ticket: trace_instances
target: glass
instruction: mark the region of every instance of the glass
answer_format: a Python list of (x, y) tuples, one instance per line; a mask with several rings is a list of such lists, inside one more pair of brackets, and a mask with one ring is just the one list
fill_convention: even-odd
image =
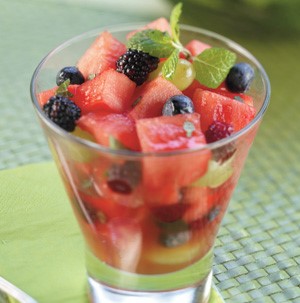
[[(208, 302), (212, 280), (213, 248), (221, 222), (262, 118), (268, 106), (270, 94), (270, 86), (268, 78), (260, 63), (246, 50), (234, 42), (212, 32), (189, 26), (181, 25), (181, 34), (183, 45), (193, 39), (197, 39), (213, 46), (223, 47), (236, 52), (239, 61), (250, 63), (255, 70), (255, 78), (248, 93), (253, 97), (256, 116), (247, 126), (230, 137), (207, 145), (201, 149), (156, 153), (144, 153), (110, 149), (66, 132), (46, 118), (38, 104), (37, 94), (52, 87), (58, 70), (65, 66), (74, 65), (87, 48), (102, 31), (107, 30), (124, 43), (126, 35), (141, 24), (118, 26), (95, 30), (69, 40), (52, 51), (39, 64), (32, 78), (31, 93), (33, 104), (59, 170), (86, 243), (86, 263), (90, 298), (92, 302), (144, 302)], [(223, 150), (232, 151), (228, 157), (219, 162), (207, 159)], [(207, 167), (209, 163), (207, 172), (200, 179)]]

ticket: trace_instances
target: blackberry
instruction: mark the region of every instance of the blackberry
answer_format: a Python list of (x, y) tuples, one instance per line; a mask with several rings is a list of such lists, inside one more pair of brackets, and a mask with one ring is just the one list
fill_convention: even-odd
[[(214, 121), (208, 128), (205, 133), (205, 135), (207, 143), (212, 143), (230, 136), (234, 131), (234, 129), (232, 125), (227, 123), (218, 121)], [(236, 149), (234, 143), (228, 143), (222, 147), (214, 149), (213, 152), (214, 159), (217, 161), (223, 162), (229, 158), (231, 156), (232, 156)]]
[(81, 114), (81, 110), (76, 104), (66, 97), (59, 95), (55, 95), (50, 98), (47, 103), (43, 106), (43, 110), (46, 116), (56, 124), (65, 130), (69, 132), (73, 132), (76, 126), (76, 121), (80, 118)]
[(116, 63), (116, 70), (121, 73), (125, 74), (128, 78), (135, 82), (138, 86), (144, 83), (147, 78), (149, 73), (153, 71), (157, 68), (159, 62), (159, 58), (151, 56), (147, 53), (133, 49), (128, 49), (126, 53), (120, 56)]
[(58, 73), (56, 77), (56, 83), (58, 86), (60, 85), (68, 79), (70, 80), (70, 84), (82, 84), (85, 80), (83, 74), (79, 71), (77, 67), (73, 66), (69, 66), (62, 68)]

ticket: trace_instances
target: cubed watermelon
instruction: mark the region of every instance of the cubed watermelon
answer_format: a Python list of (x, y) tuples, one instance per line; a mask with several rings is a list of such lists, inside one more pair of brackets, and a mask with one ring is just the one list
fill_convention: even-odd
[(126, 46), (115, 38), (111, 33), (105, 31), (100, 34), (79, 60), (77, 66), (86, 79), (88, 79), (89, 75), (99, 74), (104, 71), (110, 68), (115, 69), (116, 65), (116, 61), (120, 56), (126, 52)]
[(159, 30), (163, 32), (167, 32), (170, 34), (171, 34), (171, 30), (170, 25), (167, 19), (163, 17), (161, 17), (151, 22), (137, 30), (131, 32), (125, 37), (128, 39), (129, 39), (136, 33), (140, 31), (150, 29), (154, 29)]
[[(156, 204), (163, 203), (168, 204), (177, 203), (180, 195), (180, 188), (189, 184), (197, 179), (206, 172), (210, 155), (209, 150), (201, 150), (203, 151), (194, 152), (187, 154), (181, 154), (164, 157), (149, 156), (144, 159), (143, 179), (145, 191), (148, 193), (148, 203)], [(162, 116), (154, 118), (143, 119), (137, 120), (137, 130), (143, 152), (162, 152), (203, 147), (206, 143), (205, 138), (200, 129), (200, 117), (198, 113), (181, 115), (171, 116)], [(188, 134), (184, 128), (187, 122), (192, 123), (195, 129), (193, 132)]]
[(85, 82), (78, 87), (73, 99), (76, 104), (81, 108), (83, 114), (93, 111), (98, 111), (98, 110), (118, 113), (122, 113), (131, 108), (132, 96), (135, 90), (136, 84), (123, 74), (111, 69), (109, 69), (100, 74), (93, 79)]
[(194, 39), (190, 41), (190, 42), (185, 45), (185, 48), (189, 50), (192, 56), (196, 56), (198, 55), (206, 49), (211, 48), (211, 46), (205, 43), (195, 39)]
[(137, 103), (134, 107), (129, 114), (134, 120), (145, 118), (157, 117), (162, 115), (162, 110), (163, 106), (168, 99), (173, 96), (182, 94), (182, 92), (173, 84), (167, 80), (160, 76), (160, 77), (156, 78), (150, 82), (146, 83), (140, 91), (140, 95)]
[(139, 262), (142, 251), (143, 238), (142, 237), (142, 230), (139, 224), (132, 218), (121, 218), (114, 218), (108, 222), (109, 239), (111, 246), (111, 253), (113, 261), (111, 265), (122, 270), (129, 272), (135, 272)]
[[(37, 99), (39, 103), (40, 106), (43, 107), (51, 97), (55, 95), (56, 92), (58, 87), (57, 86), (48, 90), (43, 91), (37, 94)], [(68, 91), (74, 96), (76, 94), (77, 88), (80, 86), (78, 85), (69, 85), (68, 87)], [(68, 97), (72, 100), (73, 100), (73, 97)]]
[(195, 107), (195, 111), (201, 115), (201, 128), (204, 133), (213, 121), (219, 121), (228, 123), (233, 125), (235, 131), (239, 131), (249, 123), (255, 116), (255, 108), (246, 104), (231, 98), (206, 90), (200, 89), (196, 89), (192, 99)]
[(212, 91), (213, 92), (230, 98), (235, 99), (251, 106), (253, 106), (253, 98), (249, 95), (247, 95), (243, 93), (235, 93), (231, 92), (227, 89), (225, 84), (224, 82), (216, 89), (212, 89), (205, 86), (199, 83), (199, 81), (195, 80), (194, 80), (192, 84), (187, 88), (183, 91), (183, 94), (191, 98), (192, 99), (196, 89), (200, 88), (204, 90)]
[(78, 121), (78, 126), (82, 129), (92, 134), (98, 143), (105, 146), (110, 146), (112, 140), (116, 140), (120, 142), (125, 147), (136, 151), (140, 150), (140, 144), (138, 139), (135, 125), (134, 121), (130, 118), (122, 114), (106, 114), (98, 112), (96, 113), (92, 112), (82, 116)]

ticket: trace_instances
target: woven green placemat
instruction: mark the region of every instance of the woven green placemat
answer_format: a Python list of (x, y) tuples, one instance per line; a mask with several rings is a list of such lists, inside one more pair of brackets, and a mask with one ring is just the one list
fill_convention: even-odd
[[(300, 70), (299, 57), (300, 41), (298, 35), (287, 34), (286, 28), (276, 27), (270, 36), (270, 25), (265, 32), (263, 25), (258, 28), (238, 17), (232, 18), (224, 12), (216, 12), (211, 8), (194, 10), (199, 17), (191, 19), (191, 15), (184, 15), (185, 23), (192, 23), (221, 33), (239, 42), (255, 54), (265, 67), (270, 77), (272, 88), (272, 97), (270, 106), (249, 157), (220, 232), (216, 247), (215, 282), (227, 302), (284, 303), (289, 302), (296, 303), (300, 301), (300, 233), (299, 229), (300, 215), (300, 163), (299, 159), (300, 149), (299, 115), (300, 109), (300, 92), (298, 87)], [(0, 130), (0, 170), (34, 162), (39, 162), (50, 158), (48, 147), (36, 120), (30, 104), (29, 84), (32, 73), (39, 60), (51, 49), (66, 39), (83, 32), (107, 24), (151, 19), (155, 16), (135, 15), (135, 10), (129, 4), (127, 9), (115, 7), (114, 12), (100, 5), (101, 1), (91, 1), (85, 6), (82, 1), (18, 0), (0, 0), (0, 71), (0, 105), (1, 109)], [(162, 9), (162, 14), (169, 14)]]
[[(0, 196), (0, 275), (28, 293), (40, 303), (83, 303), (88, 302), (87, 289), (87, 280), (84, 261), (84, 242), (79, 229), (58, 172), (53, 161), (44, 163), (32, 164), (12, 169), (0, 171), (0, 183), (3, 187)], [(209, 303), (224, 303), (215, 285), (212, 289)]]

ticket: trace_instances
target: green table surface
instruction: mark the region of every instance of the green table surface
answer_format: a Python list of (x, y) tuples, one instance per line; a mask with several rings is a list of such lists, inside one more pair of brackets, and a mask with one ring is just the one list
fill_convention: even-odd
[[(270, 76), (272, 91), (271, 104), (260, 129), (219, 234), (215, 251), (214, 281), (226, 302), (283, 302), (300, 302), (300, 130), (299, 115), (300, 109), (300, 63), (299, 59), (300, 31), (288, 26), (289, 16), (277, 14), (273, 23), (264, 24), (264, 13), (257, 11), (257, 18), (247, 19), (230, 9), (214, 6), (218, 1), (211, 0), (210, 5), (189, 6), (186, 2), (198, 3), (191, 0), (183, 1), (186, 8), (183, 18), (184, 23), (196, 25), (221, 33), (245, 46), (261, 61)], [(169, 16), (169, 3), (165, 1), (110, 0), (87, 1), (73, 0), (0, 0), (0, 104), (1, 108), (0, 131), (0, 170), (9, 170), (26, 164), (51, 161), (51, 156), (30, 104), (29, 85), (32, 73), (39, 60), (51, 49), (72, 36), (105, 25), (134, 21), (149, 21), (161, 15)], [(39, 222), (26, 222), (26, 215), (30, 208), (22, 203), (22, 197), (15, 199), (11, 209), (4, 203), (11, 186), (11, 196), (16, 197), (23, 192), (19, 186), (20, 181), (17, 177), (13, 186), (1, 180), (0, 187), (0, 275), (9, 278), (21, 288), (26, 285), (17, 277), (25, 277), (35, 285), (33, 289), (24, 289), (38, 295), (42, 302), (47, 302), (45, 287), (51, 288), (42, 266), (49, 268), (52, 259), (61, 256), (61, 262), (65, 262), (66, 248), (62, 245), (64, 230), (61, 238), (54, 237), (67, 219), (74, 232), (74, 239), (68, 243), (68, 249), (74, 249), (75, 253), (67, 260), (68, 272), (62, 267), (59, 271), (51, 272), (52, 277), (57, 276), (62, 289), (52, 289), (54, 299), (48, 302), (65, 302), (63, 284), (72, 275), (83, 275), (83, 268), (74, 265), (82, 257), (81, 242), (76, 225), (71, 216), (65, 217), (66, 210), (53, 219), (55, 224), (49, 219), (49, 230), (53, 229), (53, 236), (50, 242), (45, 241), (39, 258), (33, 261), (30, 256), (21, 252), (29, 249), (22, 241), (22, 229), (15, 230), (13, 222), (5, 222), (5, 216), (13, 209), (18, 209), (11, 217), (25, 219), (27, 236), (36, 235)], [(7, 241), (14, 241), (16, 249), (12, 251), (5, 251)], [(9, 240), (4, 237), (3, 230), (7, 231), (7, 224), (12, 227)], [(77, 279), (77, 294), (84, 293), (83, 284)], [(36, 199), (32, 207), (40, 207)], [(256, 1), (235, 1), (241, 4)], [(54, 179), (52, 186), (61, 186)], [(44, 187), (44, 195), (50, 195)], [(43, 237), (42, 229), (38, 236)], [(264, 0), (264, 4), (272, 2)]]

